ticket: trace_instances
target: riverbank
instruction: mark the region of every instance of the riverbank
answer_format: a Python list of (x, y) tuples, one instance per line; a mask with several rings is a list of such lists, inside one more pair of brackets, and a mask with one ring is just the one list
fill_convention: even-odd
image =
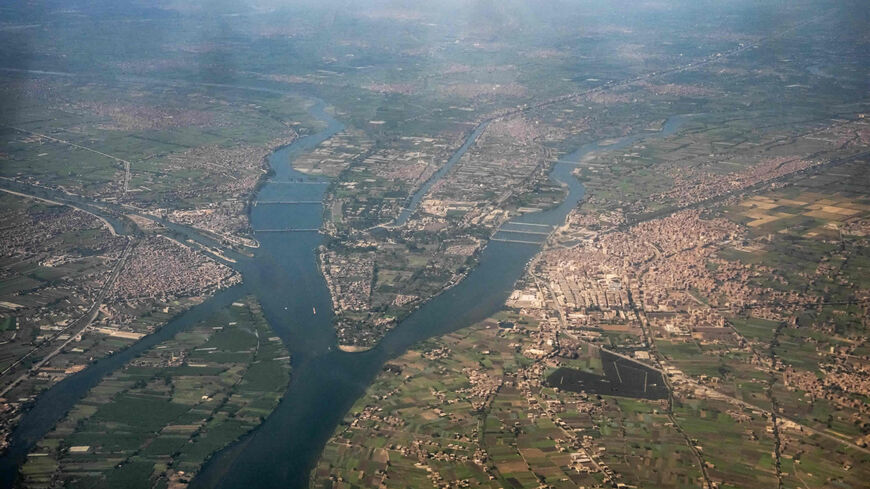
[(374, 347), (367, 346), (349, 345), (339, 344), (338, 349), (344, 352), (349, 353), (360, 353), (368, 351)]
[[(346, 352), (336, 346), (330, 294), (317, 264), (316, 251), (324, 239), (318, 232), (275, 233), (260, 233), (260, 244), (252, 259), (242, 260), (237, 265), (245, 277), (245, 290), (257, 298), (271, 327), (287, 346), (293, 359), (294, 374), (286, 394), (272, 414), (245, 438), (216, 454), (205, 466), (189, 487), (306, 487), (309, 474), (333, 429), (387, 361), (417, 342), (473, 324), (500, 310), (527, 264), (540, 250), (540, 243), (489, 242), (480, 253), (478, 265), (469, 271), (465, 278), (423, 304), (385, 335), (378, 345), (366, 351)], [(319, 133), (304, 137), (272, 154), (269, 161), (275, 173), (259, 191), (257, 199), (283, 201), (322, 199), (324, 189), (319, 185), (271, 185), (270, 180), (289, 182), (305, 176), (291, 168), (294, 158), (335, 134), (344, 127), (325, 112), (322, 100), (312, 105), (311, 114), (321, 118), (328, 126)], [(34, 409), (29, 421), (32, 430), (30, 443), (24, 436), (19, 438), (19, 452), (23, 458), (34, 442), (49, 430), (65, 411), (105, 374), (120, 367), (144, 345), (97, 369), (91, 368), (58, 385), (67, 397), (47, 396), (37, 401), (37, 407), (55, 413), (47, 416)], [(250, 218), (253, 229), (319, 229), (322, 221), (322, 206), (271, 205), (253, 207)], [(563, 203), (553, 208), (520, 216), (515, 222), (559, 226), (583, 198), (583, 187), (572, 173), (573, 164), (554, 164), (549, 175), (569, 189)], [(199, 307), (167, 325), (159, 334), (171, 334), (190, 325), (190, 318), (226, 303), (228, 294), (220, 293)], [(137, 346), (150, 340), (147, 336)]]
[[(218, 311), (211, 317), (143, 352), (130, 364), (106, 377), (81, 400), (33, 450), (22, 468), (22, 486), (37, 486), (46, 481), (99, 485), (104, 481), (111, 487), (150, 489), (156, 480), (171, 485), (185, 482), (211, 454), (258, 425), (262, 417), (268, 415), (285, 393), (290, 371), (289, 355), (283, 345), (275, 340), (257, 302), (251, 297), (246, 297)], [(107, 458), (126, 459), (122, 464), (101, 464)], [(130, 457), (129, 447), (143, 447)]]
[[(271, 416), (249, 436), (215, 456), (192, 482), (190, 488), (231, 488), (249, 485), (261, 487), (307, 487), (309, 474), (334, 428), (386, 362), (419, 341), (470, 325), (500, 310), (528, 262), (540, 249), (539, 244), (521, 244), (492, 241), (480, 252), (478, 266), (470, 270), (465, 278), (424, 303), (384, 336), (380, 343), (366, 351), (350, 353), (321, 342), (324, 336), (334, 339), (331, 321), (331, 298), (325, 289), (322, 299), (330, 313), (312, 316), (306, 297), (297, 297), (299, 317), (292, 314), (293, 306), (278, 305), (277, 320), (286, 326), (286, 332), (298, 331), (310, 345), (321, 344), (320, 348), (305, 349), (294, 364), (294, 375), (286, 397)], [(583, 197), (582, 185), (567, 170), (554, 168), (550, 175), (570, 189), (564, 201), (555, 208), (521, 216), (523, 222), (546, 221), (560, 224)], [(312, 255), (301, 260), (312, 270), (318, 270), (312, 247)], [(279, 244), (270, 240), (265, 242), (261, 252)], [(273, 163), (279, 165), (288, 164), (276, 158)], [(299, 265), (301, 257), (295, 257), (292, 262)], [(309, 298), (313, 291), (306, 288), (305, 295)], [(315, 282), (324, 283), (319, 273)], [(270, 307), (266, 301), (267, 318)]]

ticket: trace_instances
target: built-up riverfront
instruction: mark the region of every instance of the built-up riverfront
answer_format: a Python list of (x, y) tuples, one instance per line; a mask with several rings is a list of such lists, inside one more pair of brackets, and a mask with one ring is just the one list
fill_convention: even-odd
[[(316, 254), (323, 237), (316, 231), (300, 231), (320, 228), (322, 216), (321, 205), (254, 205), (250, 211), (253, 230), (287, 231), (257, 233), (260, 246), (250, 259), (240, 257), (233, 266), (244, 275), (244, 284), (218, 294), (167, 324), (164, 328), (121, 353), (101, 361), (63, 381), (45, 393), (22, 420), (0, 469), (8, 483), (32, 446), (100, 379), (146, 349), (195, 323), (247, 293), (253, 295), (261, 302), (266, 319), (288, 347), (293, 359), (292, 381), (281, 403), (262, 425), (243, 439), (215, 455), (190, 486), (195, 487), (304, 487), (321, 449), (339, 421), (380, 370), (384, 363), (423, 339), (453, 331), (490, 316), (502, 307), (514, 284), (543, 242), (495, 237), (481, 254), (479, 265), (462, 281), (425, 304), (384, 337), (377, 347), (362, 353), (345, 353), (336, 348), (330, 293), (317, 265)], [(341, 130), (343, 126), (325, 111), (325, 104), (316, 100), (309, 113), (326, 124), (326, 128), (274, 152), (269, 159), (274, 173), (258, 193), (256, 201), (306, 202), (322, 199), (325, 185), (289, 185), (285, 182), (311, 180), (293, 169), (293, 160)], [(603, 148), (592, 144), (554, 164), (551, 177), (569, 190), (566, 199), (556, 208), (525, 215), (511, 222), (514, 228), (524, 225), (559, 226), (583, 196), (583, 187), (571, 172), (586, 154)], [(667, 124), (659, 136), (675, 130), (677, 124)]]

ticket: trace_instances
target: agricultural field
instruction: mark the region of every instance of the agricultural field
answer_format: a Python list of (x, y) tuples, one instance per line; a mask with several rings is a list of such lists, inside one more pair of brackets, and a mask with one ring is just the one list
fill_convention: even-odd
[[(741, 407), (726, 399), (679, 389), (666, 389), (674, 398), (654, 400), (605, 394), (592, 388), (572, 392), (549, 385), (565, 371), (575, 371), (591, 377), (605, 378), (606, 368), (596, 350), (580, 348), (541, 358), (533, 349), (539, 324), (507, 311), (500, 316), (438, 339), (427, 341), (387, 364), (375, 382), (354, 406), (330, 440), (310, 478), (313, 488), (414, 487), (458, 484), (463, 487), (603, 487), (613, 482), (640, 486), (654, 482), (657, 487), (697, 487), (707, 479), (720, 487), (768, 487), (781, 477), (787, 487), (827, 487), (833, 480), (852, 488), (865, 475), (866, 456), (838, 441), (815, 435), (779, 417), (777, 434), (773, 432), (766, 372), (754, 370), (749, 362), (739, 363), (720, 358), (721, 367), (728, 370), (727, 378), (715, 386), (725, 395), (739, 394), (748, 404)], [(698, 349), (658, 342), (660, 350), (688, 373), (689, 361), (711, 363)], [(815, 417), (824, 416), (827, 403), (816, 401)], [(780, 413), (791, 415), (784, 394), (779, 401)], [(776, 396), (793, 391), (778, 387)], [(765, 327), (761, 323), (749, 321), (757, 330)], [(819, 424), (800, 418), (811, 427)], [(717, 448), (726, 442), (728, 450)]]
[[(661, 259), (685, 260), (690, 269), (698, 264), (710, 273), (736, 273), (747, 278), (740, 286), (722, 290), (694, 275), (697, 286), (680, 282), (641, 281), (632, 292), (637, 303), (607, 302), (609, 311), (591, 307), (583, 310), (587, 315), (644, 309), (630, 323), (639, 331), (630, 339), (613, 319), (566, 331), (551, 308), (556, 302), (531, 300), (539, 283), (524, 277), (503, 315), (419, 346), (389, 364), (351, 411), (326, 448), (311, 478), (314, 487), (418, 486), (459, 484), (464, 487), (600, 487), (611, 482), (639, 486), (655, 481), (656, 487), (765, 487), (780, 483), (785, 487), (856, 487), (868, 476), (866, 370), (866, 265), (868, 208), (865, 161), (847, 161), (834, 167), (792, 175), (777, 185), (743, 193), (697, 211), (679, 213), (654, 226), (701, 211), (709, 242), (700, 253), (664, 233), (645, 235), (650, 225), (624, 239), (655, 239)], [(598, 345), (646, 360), (614, 360), (613, 354), (597, 352)], [(640, 394), (649, 383), (650, 371), (663, 396)], [(649, 300), (664, 292), (683, 301), (667, 305)], [(732, 239), (715, 239), (714, 225), (730, 231)], [(622, 374), (635, 375), (622, 389), (612, 385)], [(646, 356), (644, 338), (654, 339)], [(648, 261), (657, 254), (638, 251)], [(624, 362), (635, 362), (636, 369), (623, 368)], [(577, 332), (589, 340), (575, 341)]]
[[(730, 199), (723, 206), (710, 209), (711, 214), (723, 216), (742, 226), (743, 240), (719, 243), (715, 248), (717, 258), (707, 263), (711, 271), (733, 266), (756, 272), (747, 274), (746, 286), (756, 290), (750, 302), (722, 308), (729, 296), (699, 295), (705, 305), (719, 304), (718, 312), (725, 316), (725, 334), (710, 336), (706, 333), (677, 337), (659, 328), (662, 322), (653, 323), (656, 349), (674, 376), (693, 379), (680, 388), (687, 398), (676, 417), (689, 435), (702, 441), (721, 428), (709, 424), (716, 419), (729, 419), (744, 430), (741, 445), (766, 444), (753, 448), (759, 464), (747, 464), (742, 468), (733, 460), (710, 452), (710, 477), (719, 479), (723, 470), (746, 474), (745, 480), (724, 478), (732, 487), (741, 487), (764, 474), (789, 486), (823, 487), (834, 483), (854, 487), (867, 475), (867, 442), (870, 431), (866, 376), (867, 327), (866, 318), (868, 231), (870, 181), (865, 173), (866, 162), (860, 159), (785, 180), (783, 185)], [(746, 408), (744, 413), (735, 410), (736, 405)], [(730, 398), (731, 407), (721, 402)]]
[(272, 332), (262, 315), (259, 304), (249, 297), (147, 351), (95, 386), (33, 450), (22, 470), (22, 487), (178, 487), (190, 479), (208, 457), (261, 423), (283, 396), (290, 374), (289, 357), (282, 343)]
[[(0, 204), (7, 210), (2, 217), (2, 248), (0, 262), (3, 272), (0, 282), (0, 336), (4, 345), (0, 359), (0, 369), (5, 373), (16, 369), (28, 368), (39, 360), (39, 356), (25, 356), (36, 347), (52, 344), (53, 340), (65, 341), (75, 333), (75, 321), (87, 311), (106, 284), (113, 269), (119, 265), (128, 240), (118, 235), (104, 222), (90, 214), (68, 207), (30, 199), (3, 192), (0, 196)], [(72, 363), (62, 361), (50, 366), (38, 383), (50, 383), (52, 377), (65, 375), (67, 369), (77, 367)], [(95, 351), (106, 352), (118, 347), (119, 342), (99, 346)], [(13, 378), (7, 376), (2, 384), (4, 394), (10, 389)], [(21, 226), (26, 226), (30, 233), (20, 233)], [(33, 392), (16, 392), (24, 398)], [(86, 344), (94, 343), (89, 339)]]
[(24, 79), (7, 73), (0, 78), (3, 89), (17, 94), (16, 104), (0, 104), (0, 115), (6, 123), (0, 132), (0, 144), (4, 148), (0, 158), (0, 177), (56, 189), (88, 198), (124, 204), (220, 235), (250, 235), (246, 213), (248, 199), (267, 170), (265, 158), (271, 151), (320, 126), (307, 113), (307, 103), (297, 97), (270, 92), (210, 88), (202, 85), (142, 80), (138, 83), (85, 82), (75, 77), (47, 77)]
[(311, 478), (313, 487), (348, 488), (382, 484), (388, 487), (427, 487), (452, 483), (467, 487), (583, 487), (597, 487), (609, 480), (632, 484), (654, 480), (662, 487), (696, 487), (701, 476), (696, 457), (667, 414), (667, 401), (567, 391), (549, 386), (545, 379), (561, 369), (575, 369), (586, 374), (604, 376), (605, 370), (596, 350), (578, 350), (580, 354), (541, 357), (534, 352), (540, 326), (535, 319), (505, 311), (492, 319), (438, 339), (425, 342), (391, 362), (352, 409), (327, 446)]
[[(212, 456), (270, 416), (317, 436), (255, 432), (243, 449), (222, 452), (228, 471), (202, 484), (226, 486), (253, 479), (265, 485), (326, 488), (413, 487), (569, 488), (614, 487), (801, 489), (862, 487), (870, 477), (870, 104), (867, 89), (870, 41), (866, 0), (599, 2), (482, 1), (238, 2), (12, 0), (0, 29), (0, 208), (0, 436), (0, 461), (28, 487), (186, 487)], [(274, 410), (289, 383), (290, 359), (252, 296), (162, 342), (98, 383), (56, 426), (54, 416), (39, 427), (46, 435), (34, 449), (12, 431), (46, 389), (158, 330), (174, 315), (243, 280), (250, 294), (288, 293), (267, 301), (300, 347), (294, 374), (310, 369), (294, 402)], [(501, 313), (470, 327), (405, 348), (437, 329), (392, 331), (438, 294), (450, 302), (437, 332), (510, 296)], [(499, 283), (476, 285), (475, 267), (493, 255)], [(337, 428), (333, 425), (387, 355), (395, 354)], [(305, 183), (299, 198), (254, 200), (259, 189), (293, 189)], [(20, 199), (22, 191), (70, 204)], [(266, 464), (285, 450), (294, 463)], [(311, 465), (331, 432), (316, 468)]]

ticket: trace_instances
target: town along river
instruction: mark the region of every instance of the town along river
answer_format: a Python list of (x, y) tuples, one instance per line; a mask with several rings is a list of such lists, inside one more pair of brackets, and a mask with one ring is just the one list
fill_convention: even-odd
[[(192, 489), (219, 487), (303, 488), (308, 486), (309, 476), (324, 445), (353, 403), (362, 395), (386, 362), (421, 340), (451, 332), (487, 318), (502, 309), (515, 281), (521, 276), (527, 263), (540, 250), (540, 245), (505, 241), (490, 241), (481, 254), (478, 266), (461, 282), (430, 300), (391, 330), (374, 349), (360, 353), (346, 353), (335, 348), (335, 338), (331, 323), (331, 304), (328, 291), (314, 261), (317, 237), (278, 235), (272, 237), (257, 235), (262, 242), (255, 273), (246, 272), (245, 281), (261, 300), (271, 325), (277, 330), (293, 355), (293, 368), (290, 386), (285, 397), (269, 418), (248, 436), (214, 456), (190, 485)], [(551, 227), (563, 224), (567, 215), (583, 198), (583, 187), (571, 173), (583, 158), (593, 152), (624, 147), (644, 138), (670, 135), (678, 129), (683, 119), (675, 116), (667, 121), (660, 132), (627, 136), (605, 146), (598, 143), (587, 144), (554, 164), (550, 176), (565, 186), (569, 193), (559, 206), (548, 210), (524, 215), (514, 220), (511, 228), (525, 229), (522, 225)], [(287, 154), (279, 152), (271, 161), (276, 173), (275, 180), (294, 174)], [(266, 216), (259, 216), (263, 206), (256, 206), (252, 216), (255, 227), (261, 225)], [(311, 316), (313, 304), (317, 306), (317, 316)], [(268, 184), (259, 198), (271, 191)], [(468, 137), (477, 139), (476, 131)]]
[[(292, 160), (342, 129), (342, 125), (325, 112), (323, 103), (318, 101), (309, 111), (327, 125), (325, 129), (276, 151), (269, 159), (274, 173), (260, 190), (250, 214), (260, 245), (252, 259), (239, 260), (235, 267), (244, 275), (244, 284), (222, 292), (171, 321), (159, 331), (120, 353), (96, 363), (87, 369), (60, 382), (38, 398), (13, 435), (12, 446), (0, 463), (0, 486), (8, 487), (29, 450), (62, 416), (102, 378), (148, 348), (213, 314), (244, 294), (253, 294), (262, 303), (264, 314), (277, 335), (281, 337), (292, 356), (291, 383), (283, 399), (265, 422), (243, 439), (216, 454), (191, 483), (192, 488), (220, 487), (307, 488), (309, 475), (326, 441), (355, 400), (361, 396), (385, 363), (419, 341), (470, 325), (499, 311), (526, 264), (539, 250), (540, 244), (492, 240), (481, 253), (479, 264), (464, 280), (423, 305), (389, 332), (375, 349), (357, 354), (338, 351), (332, 323), (332, 305), (328, 290), (316, 262), (316, 251), (323, 237), (311, 230), (321, 227), (322, 205), (280, 203), (320, 201), (327, 186), (292, 169)], [(571, 174), (577, 162), (590, 152), (626, 145), (640, 138), (631, 136), (611, 146), (587, 145), (555, 164), (550, 176), (566, 186), (569, 193), (561, 205), (552, 209), (524, 215), (514, 222), (550, 227), (561, 224), (583, 196), (583, 187)], [(658, 135), (670, 134), (677, 127), (669, 122)]]

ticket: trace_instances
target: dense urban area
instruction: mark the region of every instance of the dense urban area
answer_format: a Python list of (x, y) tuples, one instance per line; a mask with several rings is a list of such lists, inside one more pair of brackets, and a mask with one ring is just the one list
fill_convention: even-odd
[(314, 2), (14, 1), (0, 8), (0, 337), (0, 486), (35, 488), (311, 487), (328, 489), (381, 488), (859, 488), (870, 478), (870, 10), (863, 2), (773, 1), (558, 2), (450, 0), (436, 7), (420, 1)]

